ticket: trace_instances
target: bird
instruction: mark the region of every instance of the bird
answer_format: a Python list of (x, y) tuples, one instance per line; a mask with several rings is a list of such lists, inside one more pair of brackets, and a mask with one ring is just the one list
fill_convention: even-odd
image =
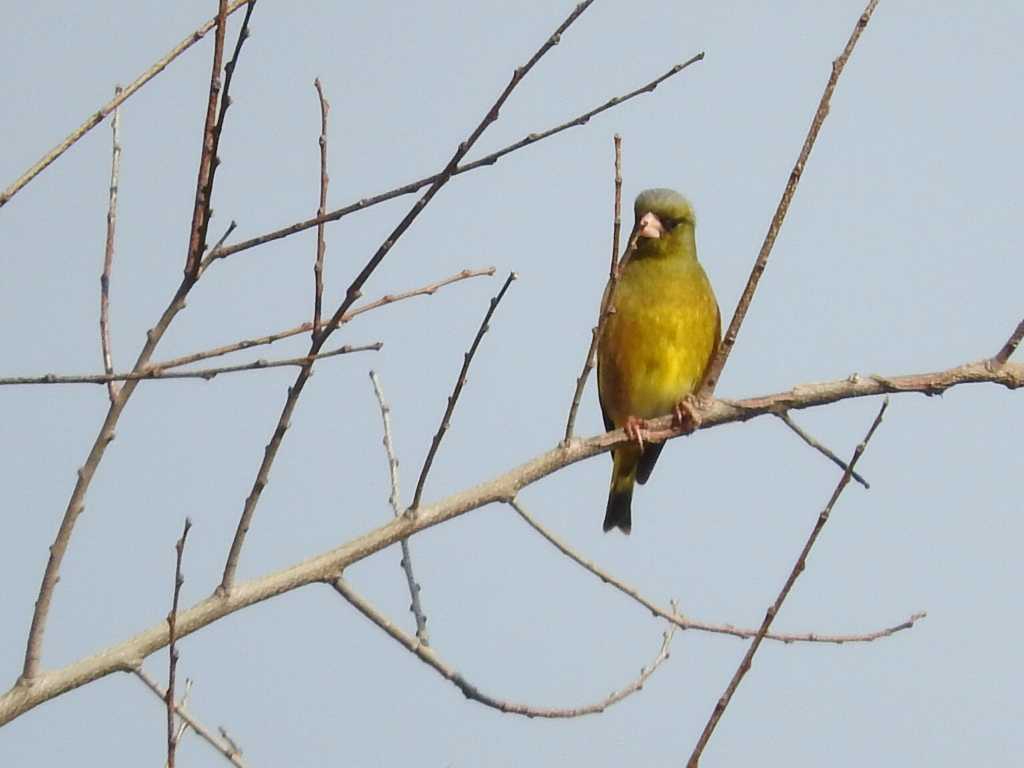
[(603, 304), (606, 317), (597, 347), (598, 394), (606, 430), (623, 428), (633, 440), (612, 450), (613, 468), (603, 528), (604, 532), (617, 528), (629, 535), (632, 525), (631, 503), (635, 483), (645, 484), (665, 444), (644, 442), (645, 420), (674, 413), (680, 422), (693, 411), (687, 400), (698, 390), (722, 338), (720, 313), (712, 286), (696, 255), (695, 218), (691, 203), (680, 193), (663, 187), (641, 191), (634, 203), (635, 222), (630, 238), (630, 244)]

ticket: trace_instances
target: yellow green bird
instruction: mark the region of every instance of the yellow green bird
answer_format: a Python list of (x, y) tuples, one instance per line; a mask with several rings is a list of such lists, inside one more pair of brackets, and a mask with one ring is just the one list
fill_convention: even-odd
[(624, 428), (635, 441), (612, 450), (613, 469), (603, 531), (617, 527), (627, 534), (631, 531), (631, 502), (635, 481), (644, 484), (650, 476), (664, 443), (644, 443), (645, 420), (677, 412), (682, 401), (699, 387), (721, 338), (720, 314), (714, 292), (696, 254), (694, 212), (688, 200), (673, 190), (661, 188), (642, 191), (634, 203), (636, 247), (621, 267), (619, 279), (610, 300), (614, 311), (608, 316), (598, 346), (598, 392), (606, 429)]

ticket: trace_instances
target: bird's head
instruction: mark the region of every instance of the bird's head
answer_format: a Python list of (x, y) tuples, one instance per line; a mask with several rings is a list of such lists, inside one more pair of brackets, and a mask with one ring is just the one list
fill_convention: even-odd
[(637, 239), (635, 257), (640, 258), (688, 255), (695, 256), (694, 234), (695, 218), (692, 207), (688, 200), (676, 191), (665, 188), (644, 190), (638, 195), (634, 204), (635, 220), (633, 233)]

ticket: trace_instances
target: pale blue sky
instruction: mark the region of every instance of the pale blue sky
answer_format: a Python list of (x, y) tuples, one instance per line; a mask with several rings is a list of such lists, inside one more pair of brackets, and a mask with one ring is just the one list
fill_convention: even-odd
[[(368, 370), (377, 369), (390, 402), (406, 503), (462, 358), (490, 298), (509, 269), (519, 272), (484, 341), (424, 494), (431, 501), (484, 480), (551, 447), (560, 435), (605, 278), (610, 230), (612, 133), (623, 134), (626, 208), (641, 188), (670, 185), (691, 197), (698, 215), (698, 248), (727, 318), (735, 305), (835, 57), (863, 6), (857, 2), (620, 3), (598, 0), (514, 94), (472, 157), (551, 126), (639, 85), (703, 49), (708, 58), (637, 101), (449, 184), (365, 286), (368, 297), (415, 287), (466, 267), (495, 266), (499, 273), (364, 316), (337, 334), (339, 344), (383, 340), (383, 351), (324, 361), (300, 402), (244, 550), (239, 577), (251, 578), (328, 549), (389, 520), (387, 470)], [(847, 70), (718, 393), (740, 398), (857, 372), (891, 374), (940, 369), (993, 354), (1022, 317), (1020, 252), (1021, 4), (882, 1)], [(866, 646), (764, 646), (707, 750), (704, 765), (1010, 765), (1022, 752), (1019, 643), (1021, 395), (981, 385), (934, 398), (898, 396), (861, 465), (873, 488), (847, 490), (775, 626), (781, 631), (865, 632), (929, 611), (915, 629)], [(194, 679), (191, 707), (208, 725), (226, 724), (253, 766), (665, 766), (682, 764), (746, 647), (744, 642), (691, 632), (676, 636), (671, 658), (641, 693), (597, 717), (551, 723), (505, 716), (468, 701), (325, 587), (310, 587), (249, 609), (182, 641), (180, 674)], [(312, 81), (319, 75), (329, 96), (332, 207), (437, 171), (519, 66), (570, 10), (567, 2), (261, 3), (234, 84), (214, 202), (213, 239), (237, 219), (236, 241), (309, 216), (317, 206), (319, 112)], [(175, 541), (186, 513), (193, 519), (182, 599), (189, 605), (211, 592), (293, 370), (139, 386), (91, 490), (54, 599), (43, 664), (64, 665), (158, 622), (168, 609)], [(610, 462), (598, 456), (531, 487), (520, 497), (530, 511), (589, 557), (663, 604), (674, 597), (692, 617), (750, 627), (762, 619), (839, 474), (773, 419), (706, 431), (668, 446), (650, 483), (636, 493), (632, 537), (600, 533)], [(435, 650), (488, 693), (545, 707), (596, 701), (630, 680), (657, 652), (663, 625), (555, 552), (506, 508), (486, 508), (419, 535), (411, 542)], [(0, 211), (0, 375), (100, 370), (97, 322), (110, 152), (110, 128), (104, 123)], [(3, 186), (214, 11), (214, 1), (3, 4), (0, 97), (6, 115), (0, 181)], [(187, 239), (213, 38), (194, 47), (123, 107), (121, 203), (111, 302), (115, 367), (126, 368), (179, 280)], [(16, 677), (48, 546), (107, 404), (102, 387), (0, 389), (5, 534), (0, 538), (0, 665), (6, 685)], [(134, 679), (121, 673), (42, 705), (0, 731), (0, 765), (159, 765), (165, 757), (161, 704)], [(293, 326), (310, 316), (314, 235), (310, 232), (220, 262), (203, 280), (156, 354), (159, 359)], [(329, 227), (326, 304), (335, 307), (353, 275), (413, 201), (403, 197)], [(352, 567), (350, 583), (411, 632), (397, 548)], [(795, 417), (844, 456), (864, 434), (878, 403), (857, 400)], [(224, 760), (190, 735), (180, 748), (180, 765), (221, 766)], [(305, 338), (238, 355), (238, 361), (303, 354)], [(602, 430), (592, 382), (581, 408), (580, 433)], [(167, 656), (160, 652), (145, 667), (162, 680)]]

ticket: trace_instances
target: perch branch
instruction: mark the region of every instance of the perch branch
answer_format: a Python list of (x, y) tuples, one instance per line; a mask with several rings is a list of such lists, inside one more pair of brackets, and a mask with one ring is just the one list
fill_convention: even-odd
[[(214, 595), (178, 613), (177, 634), (181, 638), (242, 609), (309, 584), (333, 580), (343, 569), (419, 532), (492, 503), (509, 501), (522, 489), (567, 466), (629, 442), (622, 429), (574, 441), (567, 447), (560, 445), (496, 477), (421, 508), (416, 516), (402, 515), (365, 534), (283, 569), (239, 584), (227, 595)], [(937, 372), (904, 376), (854, 376), (835, 381), (796, 386), (782, 393), (739, 401), (714, 400), (704, 408), (701, 430), (772, 414), (783, 407), (797, 410), (821, 406), (847, 399), (891, 393), (938, 394), (956, 386), (974, 383), (998, 384), (1013, 390), (1024, 386), (1024, 364), (1008, 363), (994, 370), (987, 360)], [(117, 671), (132, 671), (143, 659), (167, 645), (167, 625), (162, 621), (132, 637), (64, 667), (41, 672), (31, 685), (17, 684), (0, 696), (0, 726), (56, 696)], [(680, 427), (672, 428), (672, 416), (651, 420), (660, 440), (676, 435)]]

